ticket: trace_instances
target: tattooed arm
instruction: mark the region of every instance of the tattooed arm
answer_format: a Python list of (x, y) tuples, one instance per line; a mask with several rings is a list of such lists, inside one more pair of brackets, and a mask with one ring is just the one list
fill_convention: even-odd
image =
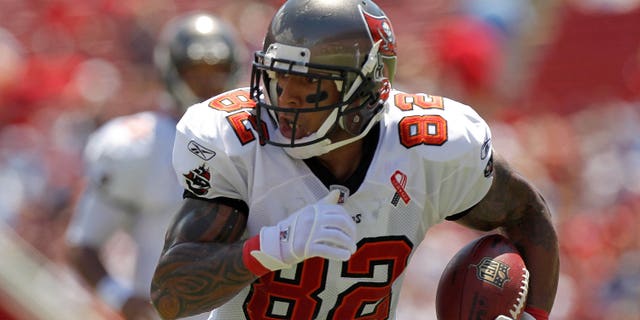
[(164, 247), (154, 274), (151, 286), (151, 295), (152, 303), (163, 319), (172, 319), (207, 312), (225, 303), (246, 286), (255, 280), (255, 276), (246, 269), (242, 261), (242, 243), (240, 239), (246, 227), (247, 214), (220, 202), (186, 198), (174, 221), (169, 227), (166, 235)]
[(494, 154), (495, 159), (494, 168), (494, 180), (491, 188), (485, 198), (475, 206), (464, 216), (456, 222), (475, 229), (487, 231), (497, 228), (505, 235), (513, 241), (521, 253), (530, 272), (530, 288), (527, 302), (528, 306), (539, 308), (549, 312), (553, 305), (558, 283), (559, 269), (559, 258), (558, 239), (551, 220), (549, 209), (543, 198), (533, 186), (511, 168), (507, 164), (503, 158), (498, 157)]

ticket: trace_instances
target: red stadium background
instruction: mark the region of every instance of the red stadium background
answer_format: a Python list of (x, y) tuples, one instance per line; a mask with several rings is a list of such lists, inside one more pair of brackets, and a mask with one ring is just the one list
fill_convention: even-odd
[[(640, 9), (637, 1), (416, 0), (378, 0), (392, 21), (398, 38), (399, 63), (396, 87), (447, 96), (474, 106), (492, 126), (496, 149), (539, 187), (551, 205), (561, 244), (561, 280), (552, 319), (617, 320), (640, 319), (640, 110)], [(0, 319), (86, 319), (89, 312), (97, 319), (113, 319), (113, 314), (85, 289), (65, 262), (63, 233), (82, 182), (81, 150), (88, 133), (102, 122), (119, 115), (157, 107), (162, 86), (150, 60), (154, 39), (162, 24), (175, 14), (194, 9), (208, 9), (234, 24), (250, 51), (259, 48), (271, 14), (282, 1), (232, 0), (136, 0), (130, 1), (1, 0), (0, 16), (0, 240)], [(445, 222), (430, 231), (407, 272), (397, 319), (435, 319), (435, 291), (441, 271), (456, 251), (478, 234)], [(133, 252), (126, 238), (118, 238), (110, 245), (114, 272), (126, 275)]]

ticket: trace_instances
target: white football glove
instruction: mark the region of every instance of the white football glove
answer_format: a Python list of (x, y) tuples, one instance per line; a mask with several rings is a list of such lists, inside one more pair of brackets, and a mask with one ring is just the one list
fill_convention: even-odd
[[(523, 312), (522, 316), (521, 316), (520, 320), (536, 320), (533, 316), (526, 312)], [(515, 320), (507, 316), (501, 315), (494, 320)]]
[(249, 253), (266, 268), (272, 271), (289, 268), (302, 261), (312, 257), (320, 257), (328, 259), (346, 261), (356, 250), (356, 225), (351, 217), (342, 206), (337, 204), (340, 193), (337, 189), (332, 191), (317, 203), (302, 208), (274, 226), (262, 227), (260, 234), (260, 250), (254, 250)]

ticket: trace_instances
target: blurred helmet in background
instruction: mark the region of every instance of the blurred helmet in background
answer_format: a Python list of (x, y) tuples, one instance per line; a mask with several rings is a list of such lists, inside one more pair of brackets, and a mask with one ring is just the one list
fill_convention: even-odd
[[(256, 52), (252, 75), (252, 96), (257, 102), (257, 112), (268, 111), (277, 123), (276, 113), (292, 113), (291, 119), (298, 119), (300, 112), (321, 112), (332, 111), (324, 123), (314, 135), (301, 139), (277, 137), (277, 133), (264, 138), (267, 143), (284, 147), (292, 157), (303, 158), (322, 154), (363, 137), (378, 121), (395, 73), (396, 57), (396, 40), (390, 21), (382, 10), (371, 0), (322, 1), (318, 0), (289, 0), (276, 12), (266, 34), (262, 51)], [(282, 108), (278, 106), (278, 87), (276, 75), (283, 73), (303, 76), (315, 81), (334, 81), (342, 98), (337, 103), (327, 106), (319, 106), (317, 102), (315, 108)], [(354, 137), (341, 141), (330, 141), (328, 136), (337, 125)], [(265, 100), (261, 94), (263, 89), (267, 95)]]
[(190, 12), (172, 19), (165, 26), (160, 35), (154, 51), (154, 61), (170, 94), (174, 97), (179, 108), (183, 111), (192, 104), (202, 101), (231, 88), (238, 81), (245, 54), (244, 47), (236, 36), (233, 27), (212, 14), (204, 12)]

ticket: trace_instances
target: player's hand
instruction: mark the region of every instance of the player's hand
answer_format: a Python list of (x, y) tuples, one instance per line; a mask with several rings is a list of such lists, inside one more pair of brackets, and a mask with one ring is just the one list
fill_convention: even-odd
[[(521, 320), (536, 320), (534, 317), (525, 311), (522, 315), (520, 319)], [(500, 315), (494, 320), (515, 320), (510, 317), (502, 315)]]
[(266, 268), (272, 271), (289, 268), (293, 265), (312, 257), (320, 257), (329, 259), (346, 261), (356, 250), (356, 226), (351, 217), (342, 206), (337, 204), (340, 191), (334, 190), (315, 204), (304, 207), (276, 225), (262, 228), (259, 235), (260, 245), (259, 250), (254, 250), (249, 253)]

